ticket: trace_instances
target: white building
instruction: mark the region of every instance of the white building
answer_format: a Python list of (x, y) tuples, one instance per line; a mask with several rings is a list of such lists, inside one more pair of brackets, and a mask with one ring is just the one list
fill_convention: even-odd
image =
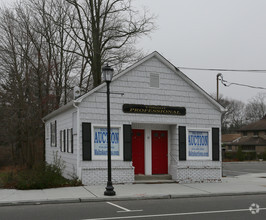
[[(220, 140), (221, 114), (224, 109), (204, 91), (157, 52), (154, 52), (114, 77), (110, 85), (111, 95), (111, 129), (112, 157), (112, 183), (133, 183), (137, 174), (149, 175), (160, 174), (169, 174), (173, 180), (181, 182), (210, 181), (217, 181), (221, 179), (221, 153)], [(106, 130), (107, 119), (106, 98), (106, 84), (103, 83), (91, 91), (51, 113), (44, 118), (46, 130), (46, 161), (51, 164), (56, 151), (66, 163), (65, 176), (77, 175), (85, 185), (100, 184), (105, 184), (107, 180), (107, 161)]]

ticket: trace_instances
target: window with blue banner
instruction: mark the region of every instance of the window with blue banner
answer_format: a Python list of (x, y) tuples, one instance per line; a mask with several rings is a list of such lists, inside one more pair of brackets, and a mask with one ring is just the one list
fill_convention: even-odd
[[(93, 159), (106, 159), (107, 157), (107, 128), (105, 127), (97, 127), (95, 126), (93, 130)], [(121, 159), (122, 155), (121, 142), (121, 128), (119, 127), (112, 127), (110, 132), (111, 136), (111, 154), (113, 159)]]
[(198, 159), (200, 160), (209, 159), (211, 158), (210, 137), (210, 130), (190, 129), (188, 129), (187, 136), (187, 158), (190, 159)]

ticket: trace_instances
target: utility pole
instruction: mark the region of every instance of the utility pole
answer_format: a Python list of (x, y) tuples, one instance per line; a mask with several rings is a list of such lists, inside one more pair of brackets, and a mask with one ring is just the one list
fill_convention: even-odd
[(222, 78), (222, 74), (220, 73), (218, 73), (216, 77), (217, 83), (217, 98), (216, 99), (218, 103), (219, 97), (219, 77), (221, 76)]
[[(218, 73), (216, 77), (217, 83), (217, 98), (216, 96), (217, 103), (219, 100), (219, 78), (220, 76), (223, 81), (223, 77), (221, 73)], [(221, 172), (222, 178), (224, 176), (223, 171), (223, 164), (224, 152), (222, 148), (222, 152), (221, 157), (222, 155), (221, 162)]]

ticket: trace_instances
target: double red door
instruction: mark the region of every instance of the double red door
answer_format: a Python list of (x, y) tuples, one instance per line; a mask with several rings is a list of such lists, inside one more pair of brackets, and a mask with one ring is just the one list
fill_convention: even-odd
[[(167, 131), (152, 131), (152, 144), (152, 174), (167, 174), (168, 172), (168, 138)], [(145, 174), (145, 151), (144, 144), (145, 140), (144, 135), (144, 130), (140, 129), (133, 129), (132, 132), (132, 159), (133, 165), (135, 168), (135, 174)]]

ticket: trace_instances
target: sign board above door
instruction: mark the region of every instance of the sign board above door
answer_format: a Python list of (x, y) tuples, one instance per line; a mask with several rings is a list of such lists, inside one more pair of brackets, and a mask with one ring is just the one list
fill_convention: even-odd
[(184, 107), (168, 106), (150, 105), (129, 104), (124, 104), (123, 107), (123, 112), (126, 113), (130, 113), (149, 114), (154, 114), (171, 115), (186, 115), (186, 108)]

